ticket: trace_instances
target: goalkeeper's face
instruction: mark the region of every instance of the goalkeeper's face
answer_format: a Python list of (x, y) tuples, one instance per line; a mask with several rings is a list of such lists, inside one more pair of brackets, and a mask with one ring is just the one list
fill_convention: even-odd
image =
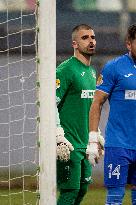
[(84, 55), (85, 54), (90, 56), (94, 55), (96, 46), (96, 43), (94, 31), (90, 29), (89, 30), (83, 29), (81, 30), (80, 30), (76, 33), (75, 38), (73, 41), (73, 48), (79, 52)]

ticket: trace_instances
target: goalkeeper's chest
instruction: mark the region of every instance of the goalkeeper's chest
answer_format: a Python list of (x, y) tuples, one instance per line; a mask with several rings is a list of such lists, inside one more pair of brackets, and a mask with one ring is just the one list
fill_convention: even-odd
[(95, 76), (93, 76), (91, 71), (89, 70), (85, 71), (83, 71), (76, 73), (76, 75), (74, 77), (72, 84), (72, 86), (74, 90), (80, 92), (78, 91), (87, 90), (94, 90), (96, 86), (96, 80)]

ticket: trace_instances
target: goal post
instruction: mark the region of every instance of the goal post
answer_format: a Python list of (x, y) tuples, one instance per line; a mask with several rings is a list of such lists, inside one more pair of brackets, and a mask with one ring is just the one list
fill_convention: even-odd
[(39, 73), (40, 87), (39, 91), (40, 109), (40, 134), (39, 132), (40, 138), (40, 205), (56, 205), (56, 153), (55, 122), (55, 98), (56, 92), (55, 88), (56, 58), (56, 1), (52, 0), (39, 0), (39, 11), (38, 15), (39, 29), (38, 48), (39, 60)]

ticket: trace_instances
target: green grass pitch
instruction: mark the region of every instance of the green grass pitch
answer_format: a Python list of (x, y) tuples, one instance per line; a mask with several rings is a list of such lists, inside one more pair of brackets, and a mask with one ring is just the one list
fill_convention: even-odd
[[(89, 190), (85, 197), (84, 198), (82, 203), (80, 204), (83, 205), (104, 205), (105, 203), (105, 197), (106, 193), (105, 188), (101, 187), (102, 188), (93, 188), (93, 185)], [(17, 189), (13, 189), (11, 193), (11, 204), (14, 205), (23, 205), (23, 194), (20, 192), (23, 190)], [(37, 205), (37, 195), (34, 193), (30, 192), (26, 192), (25, 195), (25, 204), (32, 205)], [(126, 194), (124, 198), (123, 205), (130, 205), (131, 203), (130, 199), (131, 197), (130, 191), (127, 188), (126, 190)], [(8, 196), (4, 197), (5, 196), (0, 196), (0, 204), (3, 205), (9, 205), (9, 198)], [(0, 190), (0, 194), (5, 195), (5, 194), (8, 195), (8, 191), (6, 190)], [(17, 193), (18, 191), (18, 194), (12, 194), (16, 192)]]
[[(92, 188), (94, 187), (90, 188), (90, 189), (84, 198), (82, 203), (80, 204), (83, 205), (103, 205), (105, 204), (105, 200), (106, 192), (105, 188)], [(131, 197), (130, 191), (127, 188), (126, 193), (123, 201), (123, 205), (130, 205), (131, 203), (130, 199)]]

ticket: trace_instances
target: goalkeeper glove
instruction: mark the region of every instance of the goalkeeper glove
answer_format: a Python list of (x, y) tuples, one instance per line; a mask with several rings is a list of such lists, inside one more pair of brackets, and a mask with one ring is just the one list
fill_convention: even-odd
[(72, 145), (64, 136), (65, 132), (64, 134), (64, 131), (62, 127), (57, 127), (56, 135), (57, 151), (57, 159), (64, 161), (68, 161), (70, 158), (70, 151), (73, 151), (74, 149)]
[(103, 151), (104, 143), (104, 139), (102, 135), (101, 134), (100, 130), (97, 132), (93, 131), (89, 133), (89, 142), (87, 146), (87, 150), (86, 151), (87, 157), (91, 165), (95, 166), (96, 163), (98, 163), (98, 160), (100, 156), (101, 155), (103, 154), (102, 149)]

